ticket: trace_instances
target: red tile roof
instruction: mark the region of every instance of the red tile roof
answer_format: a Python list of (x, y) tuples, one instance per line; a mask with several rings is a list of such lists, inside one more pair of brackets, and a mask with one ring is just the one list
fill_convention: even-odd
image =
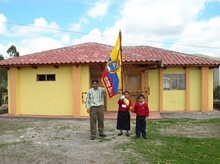
[[(67, 47), (44, 51), (26, 55), (18, 57), (11, 58), (0, 61), (0, 66), (10, 67), (11, 66), (34, 65), (51, 65), (78, 64), (101, 63), (106, 63), (113, 47), (108, 45), (98, 43), (94, 43), (88, 42), (90, 43), (86, 43)], [(122, 54), (123, 62), (142, 62), (161, 61), (164, 66), (169, 65), (180, 65), (184, 66), (191, 65), (201, 65), (216, 66), (220, 65), (220, 61), (208, 58), (191, 55), (173, 51), (166, 50), (164, 49), (147, 46), (124, 46)]]

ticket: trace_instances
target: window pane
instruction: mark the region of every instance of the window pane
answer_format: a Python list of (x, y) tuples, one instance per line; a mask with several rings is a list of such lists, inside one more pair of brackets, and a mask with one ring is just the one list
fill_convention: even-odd
[(46, 76), (44, 75), (37, 75), (37, 81), (46, 81)]
[(47, 77), (47, 81), (55, 81), (55, 74), (48, 74)]
[(181, 90), (185, 90), (185, 80), (181, 80), (183, 79), (179, 80), (179, 89)]
[(177, 79), (172, 79), (171, 84), (172, 82), (172, 89), (177, 89)]
[(170, 79), (170, 75), (168, 74), (164, 74), (164, 79)]
[(176, 74), (172, 74), (171, 77), (171, 79), (177, 79), (177, 75)]
[(164, 90), (170, 90), (170, 75), (166, 74), (164, 74), (163, 87)]
[(180, 79), (185, 79), (185, 74), (180, 74), (178, 75)]
[(179, 89), (181, 90), (185, 90), (185, 74), (180, 74), (179, 77)]

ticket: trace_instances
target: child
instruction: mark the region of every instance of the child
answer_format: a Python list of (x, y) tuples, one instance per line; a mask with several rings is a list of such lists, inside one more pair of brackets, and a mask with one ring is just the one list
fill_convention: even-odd
[(118, 105), (119, 105), (118, 109), (117, 122), (117, 129), (121, 131), (118, 133), (118, 137), (119, 136), (123, 135), (123, 130), (126, 130), (126, 136), (129, 136), (130, 124), (130, 115), (129, 111), (132, 106), (132, 101), (130, 99), (130, 92), (125, 90), (124, 95), (122, 95), (118, 101)]
[(140, 138), (140, 136), (141, 134), (144, 139), (147, 139), (146, 128), (146, 121), (149, 115), (149, 108), (147, 103), (145, 101), (144, 103), (145, 97), (143, 94), (140, 94), (138, 97), (138, 103), (137, 101), (134, 107), (133, 112), (137, 113), (136, 114), (136, 135), (135, 139)]

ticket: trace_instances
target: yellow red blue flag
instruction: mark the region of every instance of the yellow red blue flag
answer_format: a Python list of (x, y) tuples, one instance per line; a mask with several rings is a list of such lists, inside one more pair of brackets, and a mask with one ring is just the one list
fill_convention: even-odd
[(122, 57), (121, 40), (121, 32), (119, 32), (119, 35), (113, 48), (110, 56), (107, 63), (102, 75), (102, 80), (110, 98), (118, 94), (121, 89), (122, 91)]

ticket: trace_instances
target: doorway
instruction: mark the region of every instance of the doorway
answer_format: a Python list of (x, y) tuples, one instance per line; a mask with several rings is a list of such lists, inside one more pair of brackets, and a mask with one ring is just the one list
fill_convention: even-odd
[(132, 101), (133, 105), (134, 105), (137, 100), (138, 93), (139, 95), (141, 92), (141, 74), (128, 74), (126, 75), (125, 76), (125, 82), (124, 87), (125, 85), (125, 90), (129, 91), (130, 93), (130, 97)]

